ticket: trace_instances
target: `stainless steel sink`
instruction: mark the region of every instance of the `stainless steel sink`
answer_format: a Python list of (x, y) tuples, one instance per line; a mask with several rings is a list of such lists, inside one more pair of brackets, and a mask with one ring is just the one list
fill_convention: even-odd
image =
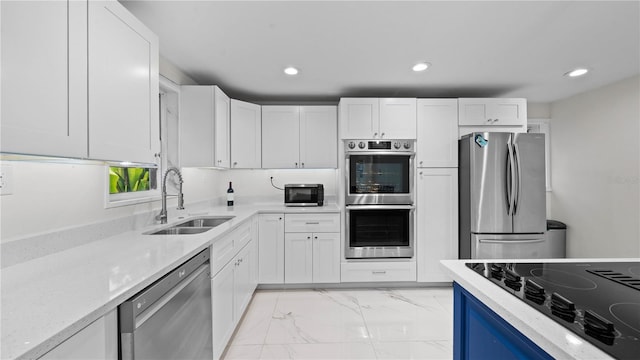
[(156, 231), (148, 233), (150, 235), (175, 235), (194, 234), (203, 233), (213, 228), (211, 227), (201, 227), (197, 228), (193, 227), (189, 228), (190, 227), (173, 227), (165, 229)]
[(234, 217), (232, 216), (209, 216), (207, 217), (195, 218), (172, 226), (164, 229), (147, 232), (146, 235), (176, 235), (197, 234), (205, 232), (230, 220)]
[(215, 227), (224, 223), (228, 221), (233, 218), (233, 216), (217, 217), (205, 217), (193, 219), (187, 221), (176, 225), (173, 227)]

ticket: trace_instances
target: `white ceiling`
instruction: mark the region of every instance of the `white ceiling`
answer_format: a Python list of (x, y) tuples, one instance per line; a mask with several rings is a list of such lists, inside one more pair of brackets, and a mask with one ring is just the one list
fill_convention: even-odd
[[(413, 97), (525, 97), (531, 102), (550, 102), (614, 82), (640, 73), (640, 1), (272, 1), (141, 1), (119, 0), (160, 37), (160, 54), (200, 84), (217, 84), (233, 98), (261, 103), (286, 102), (334, 102), (345, 96)], [(576, 67), (587, 67), (592, 71), (583, 78), (569, 79), (562, 74)], [(433, 65), (422, 73), (414, 73), (410, 68), (422, 59)], [(295, 77), (285, 75), (282, 70), (289, 65), (296, 66), (301, 72)]]

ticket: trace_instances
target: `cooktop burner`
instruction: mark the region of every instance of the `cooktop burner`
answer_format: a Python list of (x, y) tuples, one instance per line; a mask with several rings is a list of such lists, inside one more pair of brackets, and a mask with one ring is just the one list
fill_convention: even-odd
[(640, 262), (612, 262), (610, 263), (466, 263), (467, 266), (560, 324), (617, 359), (638, 359), (640, 355), (640, 274)]

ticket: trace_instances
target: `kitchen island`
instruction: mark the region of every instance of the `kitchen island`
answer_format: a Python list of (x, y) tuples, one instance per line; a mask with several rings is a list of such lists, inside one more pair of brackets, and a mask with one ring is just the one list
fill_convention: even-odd
[[(39, 358), (92, 324), (114, 314), (120, 304), (201, 251), (211, 246), (251, 220), (255, 215), (263, 213), (336, 213), (341, 210), (334, 204), (328, 204), (322, 207), (304, 208), (286, 207), (282, 204), (266, 203), (233, 207), (204, 205), (200, 207), (190, 207), (183, 213), (169, 212), (170, 217), (167, 225), (152, 223), (127, 231), (8, 266), (0, 270), (1, 284), (1, 316), (0, 359), (34, 359)], [(179, 235), (146, 235), (152, 231), (168, 227), (175, 223), (200, 216), (234, 216), (230, 220), (208, 231), (199, 234)], [(93, 237), (86, 231), (96, 231), (96, 227), (88, 226), (89, 230), (77, 231), (73, 229), (52, 234), (51, 240), (76, 242), (76, 236)], [(114, 335), (112, 331), (107, 326), (107, 335)]]
[[(493, 263), (483, 263), (488, 260), (442, 260), (442, 263), (454, 280), (454, 358), (461, 359), (474, 358), (478, 351), (503, 351), (510, 354), (506, 358), (523, 358), (590, 359), (607, 359), (613, 357), (600, 348), (605, 346), (592, 344), (584, 334), (578, 335), (568, 328), (579, 325), (571, 320), (563, 324), (513, 294), (523, 294), (516, 285), (517, 290), (509, 291), (495, 284), (505, 284), (511, 275), (505, 270), (499, 281), (492, 278), (492, 264), (515, 264), (515, 269), (526, 268), (527, 264), (551, 264), (568, 267), (582, 266), (586, 269), (589, 263), (594, 264), (593, 269), (598, 268), (597, 264), (630, 262), (640, 265), (640, 259), (534, 259), (530, 260), (489, 260)], [(619, 340), (630, 342), (632, 350), (638, 346), (637, 335), (621, 333), (616, 328), (615, 341), (617, 347)], [(640, 291), (620, 285), (631, 297), (625, 297), (625, 302), (640, 303)], [(578, 317), (583, 317), (585, 312), (577, 306), (585, 300), (575, 298)], [(549, 295), (546, 302), (540, 301), (541, 308), (547, 311), (544, 307), (549, 305)], [(467, 264), (476, 264), (474, 271)], [(473, 344), (480, 339), (484, 340), (482, 344)], [(600, 284), (610, 281), (605, 278)], [(634, 299), (637, 293), (639, 299)], [(629, 357), (623, 354), (622, 358)], [(610, 319), (612, 315), (606, 314)], [(536, 280), (542, 284), (546, 283)]]

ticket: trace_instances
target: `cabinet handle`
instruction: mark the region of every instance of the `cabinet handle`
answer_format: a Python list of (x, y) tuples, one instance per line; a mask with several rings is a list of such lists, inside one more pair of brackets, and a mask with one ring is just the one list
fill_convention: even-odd
[(494, 123), (499, 121), (499, 119), (497, 118), (493, 120)]
[(492, 123), (493, 119), (490, 118), (488, 119), (487, 120), (488, 123)]
[(384, 270), (374, 270), (373, 269), (372, 274), (386, 274), (386, 271)]
[(317, 225), (320, 223), (318, 222), (307, 222), (304, 224), (309, 225)]

